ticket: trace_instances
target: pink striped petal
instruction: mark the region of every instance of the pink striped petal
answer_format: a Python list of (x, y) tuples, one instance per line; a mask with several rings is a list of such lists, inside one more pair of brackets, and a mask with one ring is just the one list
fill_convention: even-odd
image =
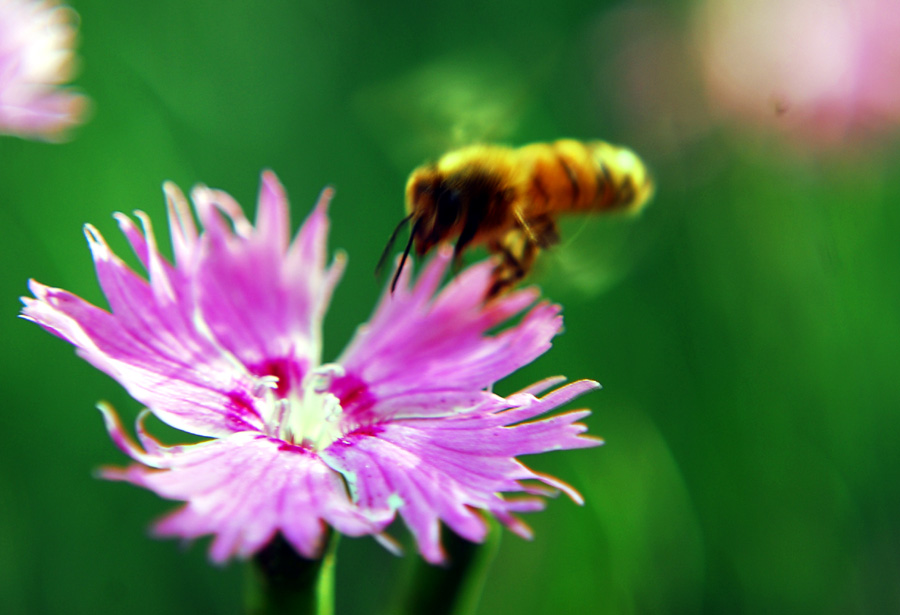
[(484, 538), (486, 529), (482, 519), (472, 511), (481, 509), (491, 513), (515, 531), (527, 535), (529, 531), (511, 513), (542, 507), (538, 499), (506, 500), (497, 494), (515, 492), (547, 494), (520, 481), (539, 481), (565, 492), (577, 503), (582, 501), (578, 492), (556, 478), (531, 471), (515, 459), (519, 455), (563, 449), (597, 446), (601, 441), (583, 436), (584, 426), (574, 422), (588, 414), (585, 410), (561, 414), (536, 422), (511, 425), (518, 417), (544, 413), (594, 387), (595, 382), (585, 381), (559, 389), (540, 400), (523, 394), (524, 407), (505, 410), (478, 408), (465, 414), (442, 418), (397, 420), (356, 433), (336, 442), (321, 454), (326, 463), (344, 475), (360, 505), (378, 510), (394, 506), (415, 537), (423, 557), (434, 564), (443, 561), (438, 529), (441, 521), (466, 539), (478, 542)]
[[(550, 349), (550, 340), (560, 331), (562, 324), (558, 306), (542, 303), (532, 308), (525, 316), (521, 324), (494, 335), (487, 335), (488, 331), (525, 309), (535, 298), (535, 291), (531, 289), (512, 293), (485, 304), (483, 291), (489, 283), (491, 264), (486, 262), (463, 271), (435, 296), (437, 286), (452, 259), (452, 250), (442, 249), (427, 265), (414, 286), (400, 285), (393, 295), (386, 290), (371, 320), (360, 328), (338, 361), (347, 371), (366, 383), (373, 396), (381, 400), (418, 392), (424, 383), (441, 383), (433, 389), (435, 397), (486, 388)], [(388, 417), (395, 409), (391, 405), (384, 411)]]
[[(182, 447), (177, 455), (166, 455), (152, 461), (153, 470), (137, 464), (123, 471), (106, 470), (105, 478), (127, 481), (151, 490), (165, 498), (185, 501), (186, 505), (160, 520), (154, 528), (158, 535), (192, 539), (209, 534), (215, 535), (210, 551), (211, 560), (221, 563), (233, 557), (246, 558), (260, 549), (279, 531), (305, 558), (319, 558), (324, 543), (326, 524), (345, 534), (353, 536), (379, 533), (394, 517), (390, 508), (361, 510), (351, 502), (340, 476), (327, 467), (314, 453), (259, 434), (241, 433), (220, 439)], [(147, 463), (146, 453), (140, 453), (142, 463)]]

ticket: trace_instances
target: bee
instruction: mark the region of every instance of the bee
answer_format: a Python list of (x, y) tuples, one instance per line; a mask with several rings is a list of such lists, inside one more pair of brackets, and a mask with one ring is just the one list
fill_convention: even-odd
[(585, 142), (565, 139), (549, 143), (535, 143), (516, 148), (494, 145), (473, 145), (448, 152), (435, 162), (414, 169), (406, 184), (406, 215), (393, 232), (379, 262), (379, 270), (401, 229), (410, 223), (410, 236), (391, 284), (392, 292), (414, 243), (417, 256), (424, 256), (438, 243), (455, 239), (454, 256), (457, 267), (465, 250), (481, 245), (498, 258), (486, 298), (491, 299), (510, 289), (529, 274), (540, 251), (560, 242), (556, 219), (561, 214), (601, 213), (635, 213), (641, 210), (653, 194), (654, 185), (646, 166), (630, 149), (600, 141)]

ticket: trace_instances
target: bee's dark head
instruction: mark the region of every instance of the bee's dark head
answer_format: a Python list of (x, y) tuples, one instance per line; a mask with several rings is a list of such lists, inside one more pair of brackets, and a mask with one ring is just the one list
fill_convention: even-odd
[(465, 215), (464, 193), (453, 179), (436, 175), (423, 178), (412, 184), (409, 194), (410, 212), (414, 221), (416, 253), (420, 256), (426, 254), (438, 243), (449, 240), (458, 234)]
[(406, 186), (406, 208), (416, 230), (414, 240), (417, 254), (421, 256), (429, 252), (436, 244), (449, 239), (458, 231), (458, 223), (462, 216), (462, 195), (456, 178), (440, 170), (433, 164), (418, 168), (411, 175)]
[(461, 191), (437, 172), (434, 165), (418, 168), (409, 178), (406, 189), (406, 204), (407, 216), (402, 219), (393, 232), (383, 252), (376, 269), (376, 274), (384, 264), (400, 231), (407, 223), (411, 224), (410, 236), (391, 284), (393, 292), (414, 242), (418, 256), (425, 255), (437, 244), (450, 238), (459, 231), (459, 224), (462, 219)]
[(462, 251), (473, 239), (486, 218), (491, 200), (496, 190), (496, 182), (483, 173), (466, 168), (450, 173), (440, 171), (435, 164), (419, 167), (411, 174), (406, 187), (406, 216), (395, 229), (380, 259), (377, 271), (385, 261), (399, 232), (408, 222), (411, 226), (410, 236), (392, 283), (393, 290), (414, 243), (417, 255), (423, 256), (432, 250), (437, 244), (458, 238), (453, 249), (458, 259)]

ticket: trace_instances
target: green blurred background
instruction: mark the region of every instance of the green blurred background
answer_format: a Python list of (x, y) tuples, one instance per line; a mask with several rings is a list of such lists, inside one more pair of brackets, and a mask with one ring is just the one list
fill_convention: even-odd
[[(227, 190), (252, 212), (261, 168), (275, 169), (288, 190), (297, 224), (326, 183), (336, 186), (331, 247), (347, 249), (351, 260), (326, 322), (326, 358), (334, 358), (370, 310), (383, 285), (371, 273), (386, 239), (402, 213), (402, 188), (410, 168), (458, 141), (477, 136), (516, 143), (567, 137), (608, 139), (634, 147), (654, 170), (659, 188), (654, 202), (637, 221), (576, 221), (568, 225), (564, 247), (543, 260), (536, 277), (547, 295), (565, 307), (566, 329), (549, 353), (496, 387), (506, 393), (551, 374), (598, 379), (605, 389), (580, 400), (595, 411), (587, 422), (606, 447), (526, 459), (530, 465), (570, 481), (587, 499), (583, 509), (562, 498), (527, 519), (537, 532), (533, 543), (506, 534), (483, 597), (480, 613), (872, 613), (900, 611), (900, 377), (898, 148), (889, 141), (824, 151), (710, 117), (681, 37), (690, 24), (691, 4), (505, 1), (425, 8), (420, 2), (192, 2), (117, 3), (86, 0), (72, 3), (81, 16), (81, 71), (76, 85), (93, 99), (93, 118), (59, 146), (0, 137), (2, 390), (0, 465), (0, 613), (239, 613), (242, 567), (208, 565), (205, 540), (188, 547), (147, 537), (148, 523), (174, 505), (138, 488), (93, 479), (95, 467), (126, 462), (106, 435), (94, 403), (110, 400), (130, 422), (140, 408), (117, 384), (74, 356), (70, 347), (15, 316), (29, 276), (102, 303), (80, 226), (92, 221), (122, 255), (128, 251), (111, 217), (113, 211), (147, 210), (163, 236), (163, 179), (187, 188), (199, 182)], [(386, 592), (405, 564), (367, 539), (344, 539), (339, 556), (338, 613), (387, 613)]]

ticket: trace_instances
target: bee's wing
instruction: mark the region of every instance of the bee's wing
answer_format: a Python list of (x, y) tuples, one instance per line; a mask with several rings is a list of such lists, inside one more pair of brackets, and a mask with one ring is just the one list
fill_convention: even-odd
[(654, 222), (642, 214), (637, 216), (615, 215), (583, 216), (559, 219), (561, 243), (546, 250), (537, 261), (534, 278), (549, 296), (557, 296), (574, 291), (585, 297), (592, 297), (604, 293), (625, 278), (644, 256), (655, 242)]
[(427, 160), (432, 160), (449, 150), (475, 142), (506, 140), (516, 132), (528, 101), (527, 93), (531, 88), (515, 69), (498, 58), (486, 59), (484, 54), (467, 56), (453, 56), (424, 64), (391, 80), (360, 89), (352, 99), (353, 111), (361, 123), (383, 147), (397, 167), (407, 171)]

